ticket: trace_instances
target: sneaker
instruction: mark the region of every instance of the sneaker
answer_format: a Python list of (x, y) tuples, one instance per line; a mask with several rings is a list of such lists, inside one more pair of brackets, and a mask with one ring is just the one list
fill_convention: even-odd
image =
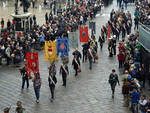
[(36, 100), (36, 103), (39, 103), (39, 100)]
[(53, 102), (53, 99), (51, 97), (50, 101)]

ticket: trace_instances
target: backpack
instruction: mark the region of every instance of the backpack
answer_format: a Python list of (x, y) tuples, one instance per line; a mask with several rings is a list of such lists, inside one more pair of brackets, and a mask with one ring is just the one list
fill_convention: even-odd
[(118, 78), (116, 74), (115, 75), (111, 74), (109, 80), (110, 85), (112, 83), (118, 82), (117, 81)]
[(36, 78), (34, 81), (34, 87), (36, 87), (36, 88), (41, 86), (41, 78)]

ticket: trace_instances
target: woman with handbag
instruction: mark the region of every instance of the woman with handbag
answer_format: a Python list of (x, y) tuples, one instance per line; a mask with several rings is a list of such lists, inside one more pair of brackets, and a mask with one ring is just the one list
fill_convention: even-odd
[(41, 80), (39, 72), (36, 72), (34, 78), (32, 79), (33, 83), (33, 85), (36, 97), (36, 102), (39, 103), (40, 94)]

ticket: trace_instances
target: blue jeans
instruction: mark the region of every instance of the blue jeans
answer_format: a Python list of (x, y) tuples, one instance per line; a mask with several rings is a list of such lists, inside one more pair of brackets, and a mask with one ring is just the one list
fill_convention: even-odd
[(40, 95), (40, 87), (36, 87), (38, 88), (34, 88), (35, 93), (37, 101), (38, 99), (39, 101)]

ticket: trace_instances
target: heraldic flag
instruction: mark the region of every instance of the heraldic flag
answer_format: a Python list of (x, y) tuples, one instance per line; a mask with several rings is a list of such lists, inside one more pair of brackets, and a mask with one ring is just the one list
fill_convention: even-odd
[(61, 37), (57, 38), (57, 55), (58, 57), (60, 52), (61, 54), (61, 58), (65, 57), (63, 56), (65, 55), (66, 56), (70, 55), (68, 53), (69, 47), (68, 42), (68, 38), (59, 38)]
[(80, 42), (86, 42), (87, 44), (88, 40), (88, 27), (86, 26), (80, 26)]
[(78, 31), (74, 32), (70, 32), (68, 35), (69, 39), (69, 46), (73, 48), (78, 48)]
[(56, 46), (56, 41), (45, 41), (45, 53), (44, 60), (47, 61), (49, 60), (51, 64), (53, 60), (56, 61), (57, 61), (57, 57)]
[(32, 71), (34, 74), (35, 72), (39, 72), (39, 63), (38, 56), (38, 52), (27, 52), (26, 55), (26, 59), (27, 71), (27, 75), (31, 76), (30, 75)]

